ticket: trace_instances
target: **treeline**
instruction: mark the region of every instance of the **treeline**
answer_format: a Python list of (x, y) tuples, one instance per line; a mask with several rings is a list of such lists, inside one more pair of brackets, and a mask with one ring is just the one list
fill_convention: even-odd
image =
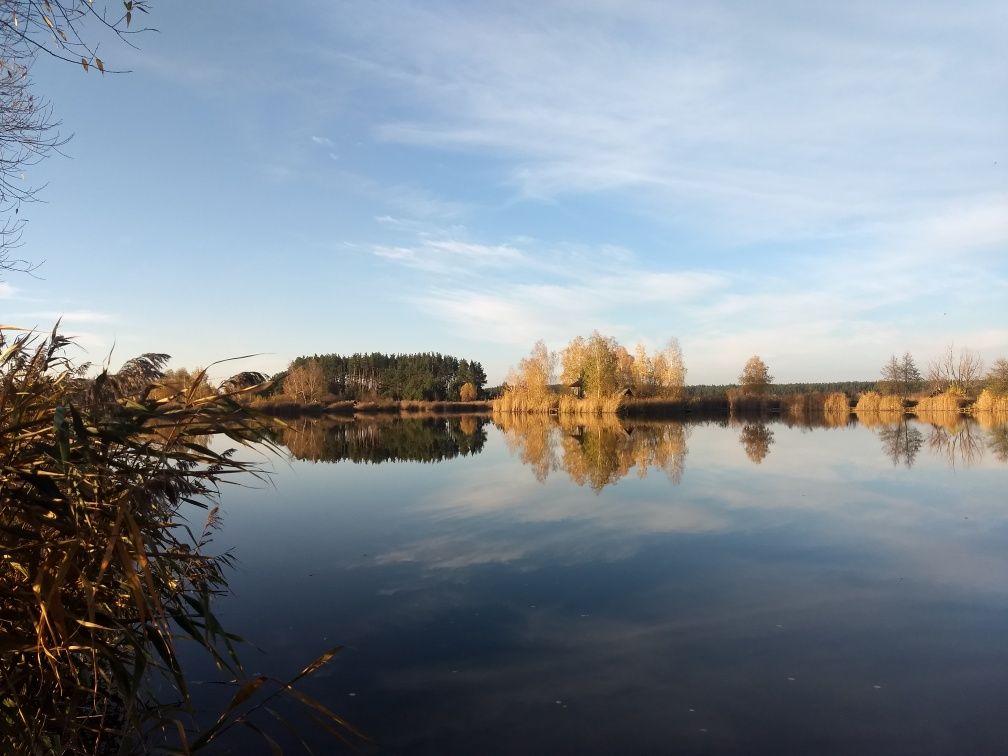
[(275, 377), (279, 391), (295, 400), (307, 403), (330, 399), (377, 399), (435, 401), (471, 401), (481, 398), (487, 377), (480, 362), (438, 353), (388, 354), (375, 352), (366, 354), (341, 355), (329, 354), (297, 357), (287, 370)]
[[(820, 393), (825, 394), (841, 392), (854, 396), (862, 392), (869, 391), (877, 386), (877, 382), (872, 380), (858, 381), (810, 382), (781, 383), (773, 384), (773, 391), (775, 395), (786, 396), (811, 393)], [(685, 387), (685, 396), (689, 398), (717, 398), (726, 397), (730, 391), (738, 389), (740, 384), (693, 384)]]

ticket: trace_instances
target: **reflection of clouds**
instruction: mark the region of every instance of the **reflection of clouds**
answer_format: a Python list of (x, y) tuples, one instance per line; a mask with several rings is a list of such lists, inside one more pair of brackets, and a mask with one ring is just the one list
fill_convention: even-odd
[(701, 504), (653, 495), (622, 502), (607, 496), (588, 496), (584, 490), (558, 481), (544, 486), (526, 479), (516, 480), (510, 464), (483, 471), (466, 485), (432, 495), (418, 502), (418, 507), (433, 520), (440, 532), (450, 526), (450, 531), (419, 539), (380, 554), (377, 558), (380, 563), (416, 562), (432, 568), (459, 568), (488, 563), (515, 563), (534, 557), (577, 562), (595, 558), (618, 559), (636, 551), (632, 544), (648, 534), (713, 532), (725, 529), (727, 522), (721, 514)]
[[(822, 733), (849, 734), (849, 717), (877, 721), (879, 702), (870, 697), (873, 683), (908, 691), (929, 689), (945, 711), (961, 713), (973, 705), (961, 692), (976, 683), (977, 670), (955, 670), (949, 652), (961, 639), (964, 616), (954, 617), (933, 606), (903, 606), (895, 593), (921, 598), (921, 583), (875, 584), (828, 563), (803, 563), (801, 572), (786, 561), (749, 561), (752, 555), (720, 553), (708, 560), (696, 553), (669, 565), (671, 572), (643, 585), (626, 574), (607, 590), (586, 591), (568, 582), (545, 603), (526, 603), (527, 595), (486, 595), (486, 585), (476, 578), (462, 597), (452, 592), (433, 619), (425, 606), (420, 623), (408, 625), (426, 639), (446, 640), (444, 651), (419, 655), (381, 670), (380, 691), (384, 699), (426, 710), (459, 711), (459, 717), (418, 716), (410, 721), (413, 743), (430, 737), (455, 743), (489, 721), (503, 737), (535, 737), (536, 752), (598, 752), (596, 716), (617, 713), (616, 724), (606, 721), (606, 734), (625, 726), (629, 743), (639, 744), (655, 737), (655, 749), (633, 747), (642, 752), (666, 752), (657, 744), (675, 742), (679, 751), (708, 750), (682, 747), (702, 727), (730, 739), (733, 732), (749, 734), (746, 743), (725, 750), (752, 753), (754, 736), (769, 739), (756, 752), (806, 752), (810, 749), (782, 747), (791, 738), (807, 744), (821, 741)], [(455, 637), (462, 606), (481, 635), (477, 645)], [(997, 641), (989, 640), (972, 649), (973, 658), (999, 658)], [(375, 622), (366, 636), (376, 644), (394, 642)], [(932, 678), (939, 666), (948, 685), (936, 687)], [(564, 580), (547, 567), (542, 578)], [(501, 752), (523, 752), (518, 745), (507, 744)], [(793, 675), (801, 691), (786, 690)], [(406, 624), (410, 611), (404, 607), (398, 623)], [(900, 731), (900, 744), (906, 746), (908, 736)], [(917, 632), (926, 621), (930, 632)], [(996, 680), (996, 669), (985, 674)]]
[[(414, 508), (425, 520), (428, 532), (385, 549), (377, 558), (380, 564), (412, 564), (435, 570), (463, 570), (477, 565), (506, 564), (513, 569), (532, 570), (546, 563), (574, 564), (625, 559), (637, 553), (650, 536), (741, 532), (796, 525), (828, 530), (835, 538), (849, 537), (874, 548), (883, 548), (914, 573), (967, 583), (981, 574), (1003, 575), (1004, 557), (980, 554), (969, 545), (981, 522), (985, 528), (1005, 520), (1003, 501), (994, 495), (961, 496), (961, 485), (939, 458), (919, 462), (913, 471), (892, 468), (890, 460), (880, 453), (873, 432), (865, 427), (814, 432), (775, 425), (775, 451), (756, 469), (740, 451), (736, 429), (713, 424), (693, 426), (690, 439), (694, 464), (680, 486), (673, 486), (663, 475), (653, 475), (593, 494), (572, 484), (566, 476), (552, 476), (543, 483), (516, 473), (515, 458), (492, 454), (464, 471), (450, 488), (433, 492), (417, 501)], [(937, 563), (926, 556), (921, 544), (933, 545), (926, 553), (944, 555)], [(982, 580), (992, 588), (1001, 585), (994, 577)]]

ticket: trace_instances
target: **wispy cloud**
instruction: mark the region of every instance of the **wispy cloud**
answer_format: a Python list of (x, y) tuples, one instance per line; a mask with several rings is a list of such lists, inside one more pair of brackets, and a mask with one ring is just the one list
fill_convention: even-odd
[(732, 223), (708, 224), (709, 230), (738, 237), (821, 236), (909, 216), (923, 218), (958, 200), (982, 196), (1004, 184), (993, 164), (1002, 151), (1006, 109), (991, 95), (1008, 85), (1006, 54), (998, 42), (1005, 12), (997, 3), (980, 3), (952, 24), (939, 3), (927, 3), (911, 12), (859, 2), (819, 8), (815, 14), (783, 5), (771, 14), (764, 8), (593, 2), (573, 8), (569, 2), (548, 2), (517, 14), (481, 6), (444, 7), (425, 3), (405, 4), (393, 20), (385, 15), (378, 45), (372, 14), (339, 18), (370, 45), (342, 56), (338, 64), (395, 97), (401, 106), (375, 126), (380, 140), (498, 158), (506, 180), (526, 197), (548, 198), (569, 193), (634, 190), (637, 208), (677, 221), (721, 218)]
[[(343, 188), (369, 199), (384, 209), (406, 216), (409, 220), (448, 221), (464, 215), (468, 208), (467, 203), (449, 199), (438, 193), (406, 182), (389, 183), (349, 171), (335, 168), (335, 177)], [(382, 216), (386, 218), (392, 217), (388, 212)]]
[(317, 145), (330, 148), (334, 147), (334, 142), (330, 139), (326, 137), (322, 136), (312, 135), (310, 138), (313, 143)]
[[(890, 352), (910, 349), (923, 361), (951, 340), (995, 353), (1008, 343), (1008, 329), (993, 328), (977, 306), (997, 309), (1008, 296), (1008, 275), (956, 259), (959, 239), (930, 240), (926, 253), (913, 245), (882, 254), (876, 249), (807, 260), (798, 259), (778, 272), (647, 262), (623, 248), (551, 245), (531, 240), (491, 244), (420, 234), (413, 243), (371, 249), (387, 265), (402, 266), (422, 275), (411, 280), (412, 304), (463, 339), (507, 345), (511, 363), (539, 337), (557, 349), (574, 336), (596, 328), (628, 342), (640, 340), (652, 346), (678, 335), (690, 359), (692, 381), (730, 382), (746, 357), (757, 352), (770, 361), (780, 380), (871, 377)], [(501, 375), (507, 365), (491, 364)]]

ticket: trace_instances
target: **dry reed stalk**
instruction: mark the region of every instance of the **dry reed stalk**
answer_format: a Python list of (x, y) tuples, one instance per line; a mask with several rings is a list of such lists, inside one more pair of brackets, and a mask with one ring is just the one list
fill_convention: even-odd
[(995, 416), (999, 415), (1008, 416), (1008, 395), (997, 395), (989, 389), (984, 389), (981, 393), (972, 407), (974, 414), (983, 414)]
[(961, 410), (961, 398), (958, 394), (948, 393), (943, 393), (936, 396), (921, 398), (915, 408), (915, 413), (919, 415), (923, 413), (930, 415), (941, 413), (950, 413), (959, 414)]

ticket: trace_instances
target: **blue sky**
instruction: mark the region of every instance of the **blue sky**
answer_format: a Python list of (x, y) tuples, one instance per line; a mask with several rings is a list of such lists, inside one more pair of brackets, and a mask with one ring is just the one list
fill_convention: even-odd
[(244, 368), (278, 371), (299, 353), (359, 351), (438, 351), (480, 359), (494, 383), (541, 337), (553, 348), (596, 328), (628, 344), (680, 338), (692, 382), (731, 382), (755, 352), (781, 381), (875, 377), (889, 353), (910, 350), (923, 365), (950, 343), (979, 350), (988, 360), (1008, 353), (1008, 62), (1005, 3), (703, 3), (633, 2), (452, 3), (430, 2), (155, 3), (139, 51), (105, 43), (106, 66), (130, 68), (131, 75), (106, 77), (40, 60), (34, 77), (73, 139), (64, 152), (28, 172), (27, 181), (46, 184), (42, 203), (30, 207), (24, 256), (45, 261), (37, 279), (10, 275), (0, 286), (4, 320), (47, 328), (58, 314), (92, 360), (101, 361), (114, 343), (113, 364), (144, 351), (168, 351), (184, 367), (256, 351)]

